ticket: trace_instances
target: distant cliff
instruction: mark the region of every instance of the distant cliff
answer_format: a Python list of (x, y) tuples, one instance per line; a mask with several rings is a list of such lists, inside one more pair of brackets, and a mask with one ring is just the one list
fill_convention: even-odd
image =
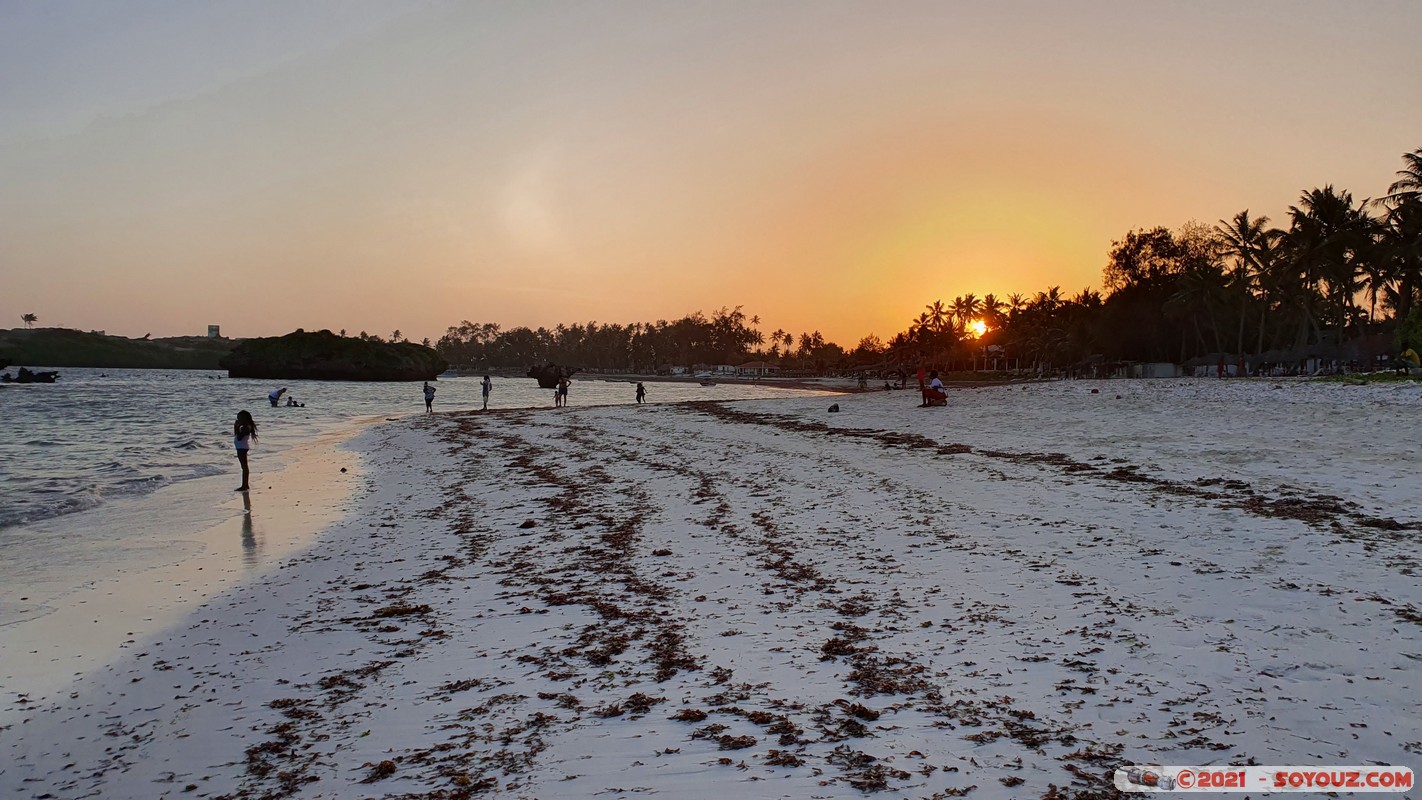
[(429, 380), (448, 369), (448, 363), (432, 349), (414, 343), (388, 343), (339, 336), (328, 331), (310, 333), (299, 330), (284, 336), (244, 340), (219, 362), (231, 377), (241, 378), (376, 381), (400, 381)]
[(0, 330), (0, 360), (15, 366), (186, 369), (219, 369), (219, 362), (236, 344), (235, 340), (200, 337), (179, 337), (160, 339), (136, 339), (61, 328)]

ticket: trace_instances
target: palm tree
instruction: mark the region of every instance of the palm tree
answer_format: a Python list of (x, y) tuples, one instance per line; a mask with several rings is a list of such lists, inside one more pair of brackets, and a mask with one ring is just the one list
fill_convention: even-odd
[(1388, 187), (1389, 194), (1379, 200), (1380, 202), (1392, 207), (1409, 200), (1422, 200), (1422, 147), (1417, 150), (1403, 155), (1404, 163), (1404, 169), (1397, 172), (1398, 179)]
[(1290, 237), (1294, 241), (1299, 272), (1304, 282), (1320, 294), (1340, 335), (1356, 315), (1355, 295), (1362, 287), (1360, 262), (1373, 243), (1374, 221), (1361, 210), (1366, 201), (1355, 208), (1351, 193), (1328, 186), (1303, 193), (1299, 205), (1290, 207), (1291, 224)]
[[(1405, 319), (1413, 308), (1418, 288), (1422, 286), (1422, 198), (1411, 198), (1398, 203), (1383, 221), (1380, 227), (1378, 261), (1384, 265), (1378, 276), (1385, 299), (1393, 309), (1397, 319)], [(1369, 285), (1369, 293), (1375, 296), (1378, 290), (1377, 283)]]
[(929, 311), (925, 311), (911, 322), (909, 328), (909, 338), (914, 339), (921, 340), (928, 334), (933, 332), (937, 329), (933, 325), (933, 318)]
[(926, 306), (927, 321), (927, 325), (931, 330), (936, 332), (943, 330), (949, 317), (950, 313), (941, 300), (937, 300), (932, 305)]
[(771, 344), (770, 353), (772, 359), (778, 360), (781, 350), (782, 344), (785, 334), (783, 329), (778, 328), (770, 334), (769, 340)]
[(390, 337), (390, 341), (396, 343), (400, 343), (403, 339), (402, 333), (398, 328), (391, 333)]
[(1060, 286), (1052, 286), (1045, 292), (1038, 292), (1031, 304), (1041, 309), (1049, 312), (1056, 309), (1062, 302), (1061, 290)]
[(26, 328), (31, 328), (38, 319), (37, 315), (33, 313), (26, 313), (21, 316)]
[(1006, 311), (1010, 307), (1007, 303), (990, 293), (985, 295), (981, 302), (981, 314), (988, 326), (994, 329), (1000, 327)]
[(1237, 334), (1237, 352), (1243, 353), (1243, 341), (1248, 304), (1253, 295), (1254, 286), (1260, 285), (1262, 269), (1258, 253), (1267, 245), (1269, 217), (1264, 216), (1251, 220), (1247, 209), (1238, 213), (1228, 222), (1221, 220), (1217, 229), (1225, 244), (1228, 251), (1236, 259), (1236, 267), (1233, 276), (1233, 286), (1240, 296), (1240, 309)]
[(955, 328), (960, 331), (965, 329), (978, 315), (981, 310), (981, 301), (973, 294), (969, 293), (955, 298), (952, 305), (952, 312), (956, 321)]

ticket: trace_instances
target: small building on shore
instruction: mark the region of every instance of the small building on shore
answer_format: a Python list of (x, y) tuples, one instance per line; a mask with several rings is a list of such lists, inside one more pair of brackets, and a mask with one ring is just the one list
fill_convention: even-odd
[(734, 369), (736, 375), (756, 377), (767, 377), (779, 372), (780, 368), (777, 366), (764, 361), (753, 361), (738, 365)]

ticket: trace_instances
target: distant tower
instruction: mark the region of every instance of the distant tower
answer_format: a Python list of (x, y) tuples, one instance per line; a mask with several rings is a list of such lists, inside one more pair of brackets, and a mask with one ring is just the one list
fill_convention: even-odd
[(220, 329), (220, 325), (208, 325), (207, 331), (207, 338), (221, 338)]

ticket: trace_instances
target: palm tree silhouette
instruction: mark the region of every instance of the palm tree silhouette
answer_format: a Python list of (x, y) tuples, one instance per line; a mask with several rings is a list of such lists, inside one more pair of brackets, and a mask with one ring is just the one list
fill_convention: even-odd
[(1422, 147), (1413, 152), (1404, 154), (1404, 169), (1397, 172), (1398, 179), (1388, 187), (1388, 195), (1380, 199), (1381, 202), (1394, 207), (1404, 202), (1422, 200)]
[(26, 328), (31, 328), (38, 319), (37, 315), (33, 313), (26, 313), (21, 316)]
[(941, 300), (937, 300), (933, 304), (926, 306), (927, 325), (931, 330), (935, 332), (943, 330), (946, 326), (950, 313)]
[(1238, 213), (1229, 221), (1221, 220), (1216, 229), (1225, 244), (1228, 251), (1236, 260), (1236, 267), (1232, 279), (1232, 289), (1240, 295), (1240, 310), (1238, 323), (1236, 352), (1243, 353), (1243, 340), (1248, 306), (1255, 288), (1261, 286), (1264, 278), (1260, 255), (1268, 246), (1269, 231), (1267, 215), (1251, 220), (1247, 209)]

